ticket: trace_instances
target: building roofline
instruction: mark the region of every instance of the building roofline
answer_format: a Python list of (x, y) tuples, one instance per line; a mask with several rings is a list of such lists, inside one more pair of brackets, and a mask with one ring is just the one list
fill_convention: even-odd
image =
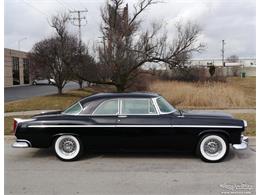
[(4, 48), (4, 50), (8, 50), (12, 52), (12, 51), (17, 52), (28, 54), (29, 52), (24, 51), (15, 49), (8, 48)]

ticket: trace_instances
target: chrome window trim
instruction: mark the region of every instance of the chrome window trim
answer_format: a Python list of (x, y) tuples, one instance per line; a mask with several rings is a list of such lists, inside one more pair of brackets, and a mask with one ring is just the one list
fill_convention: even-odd
[[(120, 101), (120, 110), (119, 115), (122, 116), (122, 115), (129, 116), (127, 115), (132, 116), (136, 116), (134, 115), (139, 116), (154, 116), (159, 115), (158, 110), (157, 111), (156, 106), (153, 101), (153, 98), (121, 98), (119, 99)], [(157, 113), (145, 114), (123, 114), (122, 111), (122, 101), (126, 99), (137, 100), (150, 100), (149, 103), (149, 105), (151, 100), (155, 108), (155, 112)]]
[[(114, 99), (109, 99), (105, 100), (98, 105), (90, 115), (95, 116), (117, 116), (119, 113), (119, 108), (120, 110), (119, 105), (119, 98), (112, 98)], [(117, 113), (115, 114), (96, 114), (95, 112), (105, 103), (109, 101), (114, 101), (112, 100), (117, 100), (117, 106), (118, 104), (117, 109)]]
[(159, 116), (160, 113), (161, 114), (159, 107), (156, 100), (158, 98), (156, 97), (157, 98), (152, 98), (152, 100), (155, 106), (156, 110)]
[[(162, 112), (159, 107), (157, 101), (157, 99), (161, 98), (161, 96), (157, 97), (151, 98), (133, 98), (129, 97), (123, 98), (114, 98), (105, 100), (99, 104), (91, 114), (80, 114), (87, 106), (84, 109), (82, 106), (80, 102), (78, 102), (72, 105), (72, 106), (76, 104), (80, 104), (81, 110), (79, 113), (75, 114), (71, 114), (65, 113), (63, 112), (62, 114), (68, 115), (72, 115), (89, 116), (110, 116), (127, 115), (131, 115), (129, 116), (135, 115), (140, 116), (144, 115), (145, 116), (149, 115), (153, 116), (154, 115), (158, 115), (174, 113), (176, 111), (168, 112)], [(142, 100), (151, 100), (155, 108), (156, 113), (152, 114), (122, 114), (122, 100), (124, 99)], [(118, 100), (118, 113), (114, 114), (95, 114), (96, 110), (103, 104), (108, 101), (112, 101), (113, 100)]]
[[(163, 112), (161, 111), (157, 102), (157, 99), (162, 98), (164, 97), (160, 96), (159, 97), (155, 97), (154, 99), (157, 106), (160, 114), (168, 114), (176, 112), (175, 111), (167, 112)], [(167, 100), (166, 101), (169, 103)], [(173, 108), (175, 109), (174, 106)], [(177, 110), (177, 109), (176, 108), (176, 110)]]

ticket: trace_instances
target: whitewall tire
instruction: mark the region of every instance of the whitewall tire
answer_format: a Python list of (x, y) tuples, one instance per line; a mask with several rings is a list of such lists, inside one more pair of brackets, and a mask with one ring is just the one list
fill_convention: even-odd
[(55, 140), (54, 147), (55, 152), (57, 157), (62, 160), (65, 161), (73, 161), (78, 159), (82, 153), (83, 149), (80, 139), (75, 136), (71, 135), (63, 135), (61, 136), (60, 136)]
[(228, 153), (229, 149), (229, 145), (225, 137), (221, 135), (215, 134), (206, 134), (208, 135), (204, 135), (200, 140), (197, 147), (197, 152), (202, 160), (209, 162), (217, 162), (221, 161), (225, 158)]

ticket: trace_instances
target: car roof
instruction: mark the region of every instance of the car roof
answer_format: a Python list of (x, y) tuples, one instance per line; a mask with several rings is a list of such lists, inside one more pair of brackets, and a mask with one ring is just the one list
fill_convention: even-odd
[(97, 93), (84, 98), (80, 100), (81, 104), (84, 104), (90, 101), (101, 99), (105, 99), (122, 98), (152, 98), (159, 97), (160, 95), (156, 93), (146, 92), (130, 92), (128, 93)]

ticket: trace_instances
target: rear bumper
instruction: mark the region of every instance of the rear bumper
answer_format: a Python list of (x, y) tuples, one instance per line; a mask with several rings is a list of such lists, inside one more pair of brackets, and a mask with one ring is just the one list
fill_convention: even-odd
[(22, 139), (17, 139), (16, 142), (15, 141), (12, 145), (13, 148), (26, 148), (31, 147), (31, 145), (30, 141)]
[(237, 150), (242, 150), (247, 149), (248, 145), (248, 137), (247, 137), (243, 135), (241, 135), (241, 144), (233, 144), (233, 148)]

